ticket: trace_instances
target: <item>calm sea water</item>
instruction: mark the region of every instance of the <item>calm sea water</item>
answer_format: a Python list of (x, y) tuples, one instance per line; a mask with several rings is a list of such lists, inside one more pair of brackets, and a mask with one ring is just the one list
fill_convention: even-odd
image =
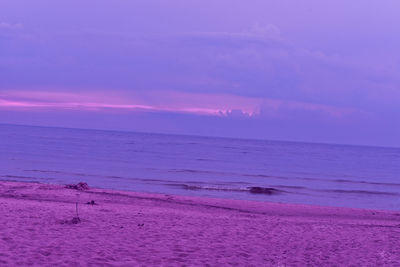
[[(379, 209), (400, 210), (400, 148), (369, 147), (236, 139), (138, 133), (6, 125), (0, 125), (0, 180), (29, 181), (62, 184), (84, 181), (94, 187), (149, 192), (278, 202)], [(251, 187), (274, 188), (274, 194), (255, 194)]]

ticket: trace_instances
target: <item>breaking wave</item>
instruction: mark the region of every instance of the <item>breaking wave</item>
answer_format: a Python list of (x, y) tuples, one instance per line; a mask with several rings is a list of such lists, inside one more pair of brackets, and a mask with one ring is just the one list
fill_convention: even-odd
[(187, 190), (200, 190), (217, 191), (238, 192), (243, 192), (255, 194), (259, 194), (272, 195), (284, 193), (285, 191), (274, 188), (268, 187), (255, 187), (235, 188), (231, 187), (211, 186), (190, 185), (186, 184), (167, 184), (165, 185), (176, 187)]

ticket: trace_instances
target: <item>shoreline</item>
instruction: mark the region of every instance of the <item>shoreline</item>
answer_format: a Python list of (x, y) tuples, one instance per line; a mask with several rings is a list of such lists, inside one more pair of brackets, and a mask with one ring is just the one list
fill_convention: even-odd
[[(189, 193), (184, 194), (184, 193), (153, 192), (128, 190), (118, 189), (114, 189), (99, 187), (91, 187), (92, 190), (108, 192), (106, 191), (114, 192), (118, 192), (122, 194), (145, 195), (156, 197), (159, 196), (173, 196), (184, 199), (184, 198), (205, 199), (213, 200), (223, 202), (237, 202), (260, 203), (264, 203), (270, 205), (275, 205), (273, 204), (282, 205), (300, 207), (309, 207), (325, 209), (339, 209), (358, 210), (362, 211), (383, 212), (390, 212), (394, 213), (399, 212), (400, 214), (400, 205), (398, 209), (383, 209), (363, 207), (351, 207), (347, 206), (327, 205), (317, 205), (306, 203), (294, 202), (274, 201), (262, 199), (262, 200), (243, 198), (237, 198), (214, 196), (206, 196), (192, 195)], [(68, 184), (60, 183), (48, 183), (40, 181), (27, 180), (23, 181), (11, 179), (0, 179), (0, 183), (6, 183), (39, 184), (53, 186), (59, 186), (64, 187)], [(266, 193), (250, 193), (251, 188), (259, 188), (262, 190), (280, 191), (274, 187), (260, 187), (256, 186), (254, 187), (248, 187), (248, 193), (256, 196), (269, 195), (274, 195), (274, 191), (270, 194)], [(190, 193), (190, 190), (185, 191)]]
[[(242, 210), (245, 212), (252, 212), (262, 214), (267, 211), (266, 207), (273, 208), (285, 207), (285, 209), (293, 212), (297, 210), (307, 211), (318, 211), (318, 214), (324, 213), (328, 214), (346, 212), (352, 211), (356, 215), (365, 214), (380, 213), (395, 214), (400, 217), (400, 210), (393, 210), (362, 208), (358, 208), (338, 206), (330, 206), (316, 205), (297, 203), (287, 203), (261, 200), (235, 199), (219, 197), (195, 196), (191, 196), (188, 194), (172, 194), (157, 192), (148, 192), (114, 189), (92, 187), (88, 190), (78, 190), (68, 189), (66, 184), (45, 183), (37, 181), (0, 180), (0, 198), (3, 198), (1, 188), (4, 184), (15, 185), (21, 184), (22, 186), (28, 184), (39, 185), (43, 188), (47, 186), (54, 189), (64, 189), (74, 191), (77, 193), (113, 195), (130, 198), (144, 199), (171, 202), (172, 198), (176, 204), (188, 205), (191, 202), (196, 201), (207, 206), (210, 203), (222, 205), (221, 208), (224, 208), (224, 205), (249, 208), (249, 210)], [(36, 199), (15, 195), (10, 195), (11, 198), (17, 198), (44, 201), (54, 201), (47, 199)], [(260, 208), (262, 207), (265, 209), (257, 210), (257, 208)], [(284, 215), (285, 213), (280, 214)]]
[[(400, 261), (400, 212), (393, 211), (330, 207), (251, 201), (207, 198), (91, 188), (83, 191), (64, 188), (66, 186), (24, 182), (0, 181), (0, 223), (3, 227), (0, 231), (0, 265), (20, 265), (39, 264), (43, 266), (59, 265), (63, 266), (98, 265), (118, 266), (143, 265), (229, 265), (299, 266), (310, 264), (315, 265), (398, 265)], [(75, 216), (77, 201), (80, 223), (70, 223)], [(95, 205), (85, 204), (94, 201)]]

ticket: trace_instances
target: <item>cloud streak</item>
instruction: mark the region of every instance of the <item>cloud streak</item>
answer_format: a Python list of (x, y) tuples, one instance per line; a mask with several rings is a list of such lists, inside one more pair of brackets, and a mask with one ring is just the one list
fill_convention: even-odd
[(5, 29), (9, 30), (22, 29), (23, 27), (24, 26), (20, 23), (13, 24), (11, 23), (4, 22), (0, 22), (0, 29)]
[(183, 113), (199, 115), (226, 117), (233, 116), (256, 117), (278, 117), (288, 111), (294, 111), (299, 110), (325, 114), (331, 117), (340, 117), (353, 114), (356, 110), (348, 108), (340, 108), (331, 106), (300, 102), (266, 98), (255, 98), (231, 95), (213, 94), (184, 93), (180, 92), (168, 92), (162, 91), (156, 92), (129, 94), (125, 92), (111, 93), (104, 91), (77, 93), (63, 92), (29, 91), (10, 91), (0, 94), (0, 109), (59, 110), (75, 110), (99, 112), (119, 111)]
[[(54, 110), (61, 109), (68, 109), (88, 111), (106, 112), (110, 110), (132, 111), (145, 112), (162, 112), (185, 113), (199, 115), (222, 116), (226, 116), (233, 110), (240, 110), (244, 115), (253, 116), (258, 112), (259, 100), (243, 97), (212, 95), (188, 94), (177, 92), (156, 92), (137, 94), (118, 93), (98, 92), (75, 93), (61, 92), (27, 91), (17, 91), (4, 93), (0, 95), (0, 108), (7, 109), (50, 109)], [(225, 102), (219, 103), (222, 99)]]

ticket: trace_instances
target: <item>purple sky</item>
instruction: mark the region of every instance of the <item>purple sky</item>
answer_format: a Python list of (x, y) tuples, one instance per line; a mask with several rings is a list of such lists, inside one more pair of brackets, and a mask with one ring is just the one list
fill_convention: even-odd
[(400, 146), (400, 35), (400, 2), (396, 0), (308, 0), (254, 1), (218, 0), (163, 0), (107, 1), (1, 0), (0, 5), (0, 123), (10, 123), (207, 135), (303, 141), (395, 146)]

